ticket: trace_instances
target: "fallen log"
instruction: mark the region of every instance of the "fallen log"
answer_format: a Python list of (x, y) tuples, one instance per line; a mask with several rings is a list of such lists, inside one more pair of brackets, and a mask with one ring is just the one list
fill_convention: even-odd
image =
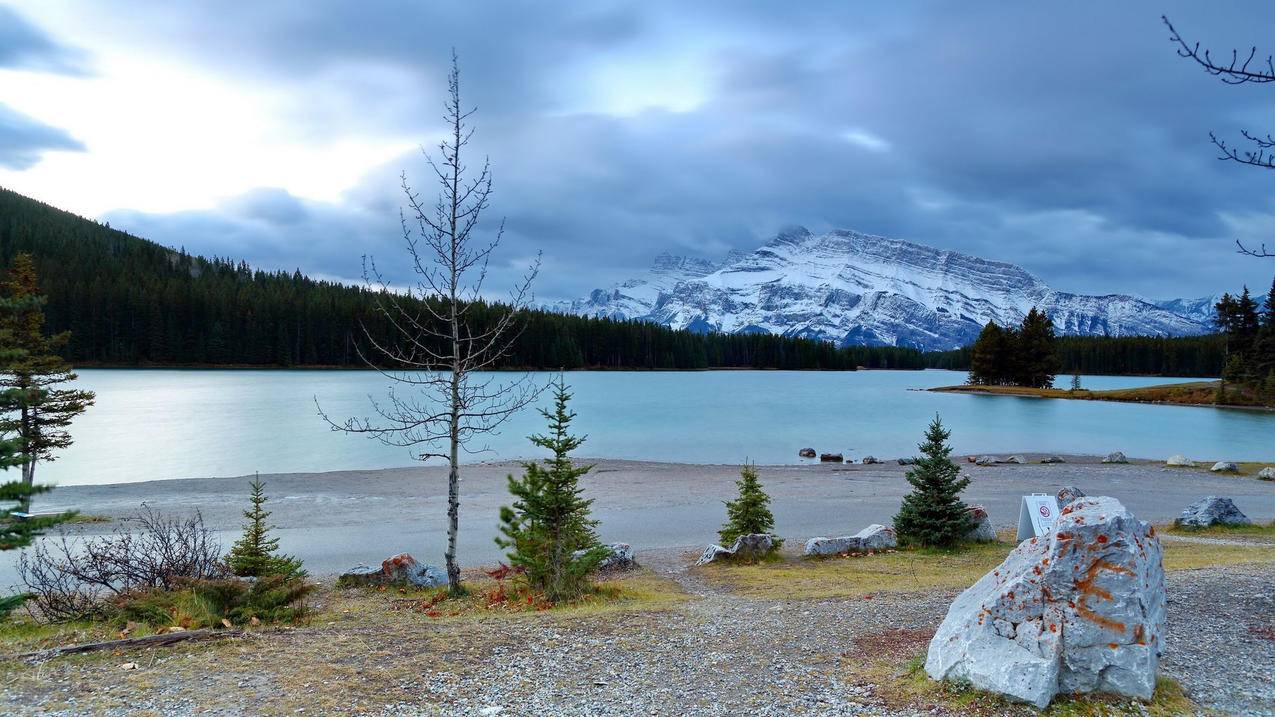
[(122, 648), (144, 648), (165, 646), (184, 641), (228, 638), (244, 635), (242, 630), (224, 630), (198, 629), (163, 633), (154, 635), (53, 648), (14, 655), (10, 659), (49, 658), (64, 655)]

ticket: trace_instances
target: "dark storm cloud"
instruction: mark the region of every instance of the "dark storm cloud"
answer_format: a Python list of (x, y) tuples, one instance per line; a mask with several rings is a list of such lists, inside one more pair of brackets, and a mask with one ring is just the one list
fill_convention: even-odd
[[(710, 256), (754, 246), (783, 224), (853, 228), (1021, 263), (1060, 289), (1164, 296), (1201, 294), (1269, 281), (1269, 265), (1233, 255), (1234, 238), (1260, 242), (1275, 223), (1270, 176), (1216, 159), (1206, 134), (1275, 129), (1275, 90), (1258, 86), (1226, 87), (1174, 54), (1158, 16), (1165, 11), (1189, 37), (1219, 48), (1260, 44), (1273, 12), (1263, 3), (919, 3), (870, 10), (844, 3), (683, 3), (465, 4), (292, 2), (191, 6), (118, 14), (113, 28), (138, 42), (196, 54), (201, 62), (225, 74), (251, 73), (298, 93), (298, 133), (338, 134), (344, 121), (427, 136), (437, 129), (448, 47), (460, 51), (467, 98), (480, 106), (475, 150), (491, 153), (498, 183), (493, 210), (509, 219), (502, 270), (511, 275), (538, 249), (545, 251), (542, 297), (569, 296), (632, 274), (663, 250)], [(213, 211), (163, 216), (111, 215), (159, 241), (337, 277), (356, 274), (360, 254), (394, 255), (398, 173), (403, 168), (430, 193), (419, 157), (411, 154), (371, 173), (338, 205), (304, 203), (280, 190), (253, 192)], [(652, 107), (615, 111), (604, 97), (653, 93)], [(385, 98), (381, 77), (391, 71), (409, 79), (416, 91)], [(691, 99), (660, 105), (660, 92), (688, 83)], [(324, 87), (325, 103), (306, 103), (311, 87)]]
[(51, 150), (66, 150), (83, 151), (83, 145), (61, 129), (49, 126), (15, 111), (4, 104), (0, 102), (0, 167), (16, 170), (26, 169), (38, 163), (43, 152)]
[(76, 75), (86, 74), (84, 53), (57, 43), (43, 31), (10, 8), (0, 4), (0, 68), (10, 68), (34, 70)]

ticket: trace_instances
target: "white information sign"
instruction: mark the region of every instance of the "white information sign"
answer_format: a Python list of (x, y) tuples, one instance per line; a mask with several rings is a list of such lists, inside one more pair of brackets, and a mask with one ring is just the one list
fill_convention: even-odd
[(1019, 542), (1034, 537), (1041, 536), (1051, 528), (1059, 512), (1056, 498), (1052, 495), (1046, 494), (1032, 494), (1022, 498), (1017, 536)]

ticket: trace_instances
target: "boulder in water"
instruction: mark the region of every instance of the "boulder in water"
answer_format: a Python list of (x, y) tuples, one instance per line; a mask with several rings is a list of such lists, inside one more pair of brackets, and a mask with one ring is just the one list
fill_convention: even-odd
[(871, 455), (868, 455), (863, 458), (861, 462), (866, 465), (877, 464), (883, 463), (884, 462)]
[(844, 462), (843, 454), (837, 453), (824, 453), (819, 456), (820, 462), (835, 462), (839, 463)]
[(799, 450), (799, 456), (803, 458), (815, 458), (817, 454), (816, 453), (815, 449), (807, 447)]
[(1186, 507), (1175, 521), (1176, 526), (1199, 528), (1216, 525), (1231, 526), (1252, 525), (1251, 520), (1241, 512), (1231, 499), (1226, 497), (1208, 496)]
[(1165, 616), (1165, 595), (1160, 543), (1151, 525), (1137, 519), (1113, 497), (1085, 497), (1063, 509), (1050, 533), (1021, 543), (998, 568), (992, 570), (955, 600), (930, 644), (924, 669), (931, 678), (966, 680), (978, 688), (995, 692), (1045, 708), (1058, 693), (1107, 692), (1145, 700), (1153, 697)]

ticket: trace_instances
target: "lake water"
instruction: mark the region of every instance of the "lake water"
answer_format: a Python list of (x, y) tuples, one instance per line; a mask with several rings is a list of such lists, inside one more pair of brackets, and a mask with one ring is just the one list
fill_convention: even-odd
[[(709, 371), (705, 372), (568, 372), (578, 432), (588, 434), (581, 456), (703, 463), (796, 463), (799, 447), (884, 458), (912, 455), (927, 423), (937, 412), (952, 431), (952, 444), (958, 452), (1046, 451), (1097, 454), (1120, 449), (1132, 457), (1163, 458), (1176, 452), (1203, 459), (1275, 459), (1275, 413), (1254, 411), (949, 394), (908, 390), (963, 383), (964, 373), (940, 371), (785, 372), (777, 371)], [(39, 466), (39, 481), (67, 485), (111, 483), (162, 479), (395, 467), (413, 464), (408, 449), (385, 446), (366, 437), (332, 432), (316, 413), (316, 397), (334, 418), (369, 414), (369, 395), (383, 396), (387, 379), (369, 371), (191, 370), (81, 370), (81, 386), (97, 392), (97, 404), (73, 424), (74, 445), (53, 462)], [(539, 414), (528, 408), (487, 441), (491, 451), (471, 461), (541, 456), (525, 437), (545, 426)], [(1176, 379), (1090, 376), (1082, 384), (1095, 389), (1167, 383)], [(534, 376), (548, 382), (553, 373)]]

